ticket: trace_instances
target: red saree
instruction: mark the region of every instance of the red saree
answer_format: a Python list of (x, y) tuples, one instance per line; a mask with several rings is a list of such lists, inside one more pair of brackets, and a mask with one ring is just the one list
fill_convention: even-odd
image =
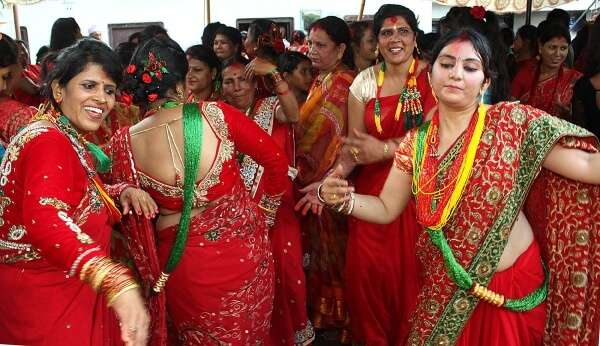
[[(264, 217), (259, 206), (266, 198), (275, 199), (285, 190), (287, 182), (287, 166), (281, 158), (283, 154), (269, 136), (238, 111), (222, 103), (204, 102), (199, 104), (205, 122), (217, 136), (219, 141), (216, 157), (208, 174), (196, 184), (196, 196), (206, 196), (209, 202), (205, 210), (192, 217), (188, 239), (182, 259), (169, 278), (164, 293), (151, 296), (151, 310), (153, 317), (153, 344), (166, 344), (164, 299), (173, 328), (173, 342), (188, 345), (219, 345), (223, 344), (242, 345), (267, 342), (270, 327), (273, 293), (273, 267), (271, 249)], [(177, 225), (159, 230), (156, 240), (154, 229), (146, 219), (130, 216), (124, 219), (123, 230), (129, 245), (133, 261), (147, 287), (154, 285), (172, 247)], [(182, 210), (182, 188), (158, 181), (136, 168), (131, 149), (129, 128), (123, 128), (114, 136), (110, 146), (113, 157), (112, 180), (136, 184), (148, 191), (160, 207), (172, 210)], [(265, 196), (259, 204), (255, 203), (243, 186), (235, 156), (236, 149), (249, 154), (265, 168), (265, 178), (271, 183), (265, 186)]]
[(17, 134), (18, 131), (30, 122), (33, 116), (37, 113), (37, 109), (5, 96), (0, 96), (0, 140), (6, 143), (9, 143), (12, 137)]
[[(314, 339), (314, 331), (307, 316), (306, 305), (306, 284), (304, 271), (302, 265), (302, 253), (299, 221), (294, 211), (294, 195), (291, 183), (282, 198), (275, 223), (270, 232), (275, 268), (275, 291), (273, 315), (271, 322), (271, 344), (276, 345), (309, 345)], [(279, 106), (277, 97), (269, 97), (257, 101), (251, 115), (253, 119), (265, 132), (269, 134), (286, 155), (286, 161), (289, 166), (287, 175), (294, 180), (296, 171), (293, 164), (294, 154), (294, 140), (291, 125), (278, 122), (274, 115)], [(245, 185), (255, 200), (260, 200), (269, 181), (263, 178), (264, 168), (260, 166), (248, 155), (244, 155), (241, 166), (241, 172)]]
[[(599, 212), (595, 204), (600, 196), (600, 188), (571, 181), (546, 171), (541, 166), (545, 157), (555, 144), (592, 151), (596, 150), (596, 141), (589, 132), (536, 109), (514, 103), (501, 103), (488, 109), (484, 132), (476, 154), (472, 174), (453, 217), (443, 231), (456, 258), (475, 282), (490, 287), (509, 298), (519, 298), (539, 287), (544, 278), (541, 265), (542, 258), (549, 271), (550, 278), (546, 302), (527, 312), (515, 312), (480, 302), (472, 295), (460, 289), (448, 276), (441, 253), (425, 234), (420, 237), (417, 244), (417, 253), (424, 267), (424, 285), (420, 292), (416, 311), (411, 321), (412, 329), (407, 343), (414, 345), (445, 345), (449, 344), (508, 345), (538, 344), (542, 341), (548, 345), (582, 345), (597, 346), (598, 342), (600, 273)], [(510, 269), (496, 273), (496, 268), (515, 221), (526, 202), (525, 212), (534, 232), (535, 240)], [(412, 145), (417, 131), (411, 131), (401, 144), (396, 156), (396, 167), (412, 175)], [(540, 193), (538, 188), (531, 186), (540, 182), (548, 189)]]
[[(349, 218), (349, 234), (346, 254), (345, 289), (350, 317), (353, 342), (363, 342), (368, 345), (401, 345), (408, 335), (409, 327), (408, 320), (415, 306), (420, 283), (420, 272), (415, 252), (415, 242), (422, 228), (416, 223), (414, 203), (410, 203), (403, 213), (389, 225), (379, 225), (366, 222), (353, 218)], [(374, 98), (369, 99), (365, 106), (364, 121), (367, 133), (381, 140), (401, 138), (406, 133), (402, 114), (399, 121), (394, 120), (399, 94), (380, 98), (382, 133), (378, 133), (374, 119)], [(372, 195), (379, 195), (394, 160), (359, 166), (353, 179), (357, 193)], [(425, 115), (435, 104), (427, 78), (427, 74), (424, 70), (416, 79)], [(376, 83), (374, 78), (361, 79), (360, 74), (354, 82)], [(375, 72), (367, 70), (360, 73), (369, 75)]]
[[(106, 307), (104, 297), (96, 293), (90, 286), (79, 279), (79, 273), (83, 265), (94, 256), (107, 256), (111, 230), (109, 215), (96, 186), (83, 165), (93, 166), (83, 147), (75, 145), (57, 128), (37, 122), (29, 126), (13, 138), (0, 165), (0, 274), (0, 343), (36, 345), (109, 345), (120, 341), (120, 334), (111, 335), (115, 315)], [(117, 190), (108, 190), (114, 195), (118, 194)]]
[(511, 93), (513, 98), (521, 101), (521, 103), (529, 105), (547, 112), (547, 113), (572, 122), (571, 100), (573, 95), (573, 87), (582, 74), (575, 70), (561, 67), (557, 75), (553, 77), (540, 81), (535, 82), (535, 88), (532, 84), (539, 74), (539, 64), (537, 65), (530, 65), (530, 67), (521, 69), (513, 81)]
[[(300, 109), (300, 118), (295, 127), (297, 182), (297, 187), (301, 188), (321, 180), (336, 161), (342, 145), (341, 138), (347, 134), (347, 104), (349, 89), (355, 73), (340, 65), (334, 71), (323, 78), (317, 78), (313, 83), (306, 101)], [(343, 275), (347, 232), (344, 218), (325, 209), (320, 217), (310, 213), (300, 219), (304, 245), (305, 257), (310, 258), (307, 269), (308, 301), (309, 310), (312, 314), (311, 319), (315, 328), (347, 327), (347, 315), (343, 290)], [(341, 339), (349, 340), (349, 336), (347, 330)]]

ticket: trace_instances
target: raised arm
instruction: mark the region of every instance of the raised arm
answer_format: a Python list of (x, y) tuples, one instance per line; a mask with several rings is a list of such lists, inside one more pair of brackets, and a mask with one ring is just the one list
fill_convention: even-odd
[(587, 152), (583, 150), (567, 148), (557, 143), (552, 149), (543, 162), (543, 167), (555, 173), (570, 179), (589, 184), (600, 184), (600, 153), (596, 152)]
[[(288, 169), (287, 158), (282, 150), (271, 137), (254, 122), (236, 109), (228, 105), (220, 103), (222, 109), (229, 129), (229, 135), (238, 150), (250, 156), (260, 165), (264, 167), (264, 179), (270, 183), (265, 185), (265, 193), (261, 199), (259, 205), (266, 213), (268, 218), (268, 222), (274, 221), (274, 217), (280, 202), (281, 197), (291, 182), (287, 175)], [(269, 220), (272, 215), (273, 220)]]

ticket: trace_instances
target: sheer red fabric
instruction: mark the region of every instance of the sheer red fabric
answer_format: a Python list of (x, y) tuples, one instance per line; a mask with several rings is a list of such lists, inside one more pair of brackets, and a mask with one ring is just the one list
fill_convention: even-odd
[[(351, 218), (349, 222), (349, 234), (346, 259), (346, 288), (353, 341), (364, 342), (369, 345), (398, 345), (403, 343), (409, 332), (409, 318), (415, 306), (420, 283), (420, 271), (415, 252), (416, 239), (423, 229), (416, 223), (414, 204), (411, 202), (400, 216), (389, 225), (378, 225)], [(364, 121), (368, 134), (382, 140), (402, 137), (405, 133), (403, 116), (397, 121), (395, 115), (399, 94), (380, 98), (382, 134), (377, 131), (374, 119), (374, 98), (368, 101), (365, 108)], [(360, 166), (353, 180), (358, 194), (379, 195), (392, 165), (392, 159), (388, 161)], [(421, 96), (421, 101), (425, 115), (435, 104), (425, 72), (421, 72), (417, 79), (417, 86)]]
[(9, 143), (11, 138), (22, 128), (30, 122), (32, 118), (38, 112), (35, 108), (22, 103), (6, 96), (2, 96), (0, 99), (0, 140), (6, 143)]

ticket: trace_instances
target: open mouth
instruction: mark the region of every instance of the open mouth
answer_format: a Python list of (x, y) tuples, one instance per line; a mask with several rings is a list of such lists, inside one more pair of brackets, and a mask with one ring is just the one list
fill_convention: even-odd
[(85, 106), (84, 109), (92, 119), (102, 119), (104, 111), (100, 108), (91, 106)]

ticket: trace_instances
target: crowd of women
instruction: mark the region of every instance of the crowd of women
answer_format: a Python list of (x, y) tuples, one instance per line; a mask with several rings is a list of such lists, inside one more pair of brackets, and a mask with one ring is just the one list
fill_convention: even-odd
[(573, 46), (563, 11), (552, 11), (540, 26), (501, 31), (498, 17), (480, 7), (454, 7), (442, 21), (439, 34), (423, 34), (412, 9), (388, 3), (375, 12), (373, 21), (349, 23), (329, 15), (314, 22), (306, 34), (295, 31), (288, 45), (275, 21), (255, 19), (243, 39), (241, 31), (216, 22), (206, 26), (201, 43), (183, 50), (162, 27), (150, 26), (113, 50), (98, 40), (82, 37), (74, 18), (60, 18), (54, 25), (49, 47), (32, 66), (25, 44), (0, 33), (0, 141), (5, 150), (0, 171), (0, 343), (38, 345), (309, 345), (326, 336), (344, 344), (385, 345), (597, 345), (600, 322), (600, 156), (597, 136), (600, 132), (600, 19), (585, 30), (585, 41)]

